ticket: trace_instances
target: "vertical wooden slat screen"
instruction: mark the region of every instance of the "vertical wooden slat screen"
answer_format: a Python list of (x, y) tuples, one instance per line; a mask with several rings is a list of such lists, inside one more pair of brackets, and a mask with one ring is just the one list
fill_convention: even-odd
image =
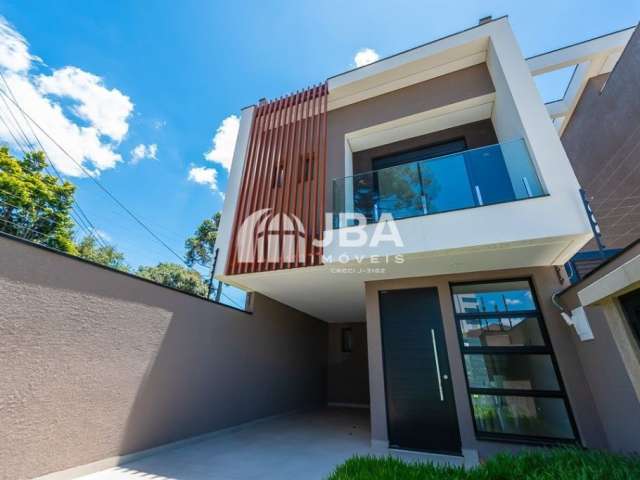
[[(321, 264), (322, 248), (312, 243), (321, 241), (324, 227), (324, 212), (326, 161), (327, 104), (328, 90), (326, 83), (272, 101), (259, 104), (254, 112), (247, 153), (240, 188), (226, 273), (232, 275)], [(238, 235), (244, 222), (253, 214), (264, 209), (268, 209), (259, 225), (251, 234), (253, 238), (247, 243), (255, 246), (251, 261), (240, 261)], [(240, 242), (249, 240), (243, 237)]]

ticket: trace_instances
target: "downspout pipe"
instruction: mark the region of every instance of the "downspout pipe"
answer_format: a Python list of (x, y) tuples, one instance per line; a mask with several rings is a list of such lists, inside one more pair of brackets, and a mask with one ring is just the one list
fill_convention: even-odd
[(576, 326), (572, 318), (571, 313), (566, 311), (566, 310), (560, 302), (558, 296), (562, 291), (557, 291), (552, 294), (551, 299), (555, 307), (559, 309), (562, 317), (569, 326)]

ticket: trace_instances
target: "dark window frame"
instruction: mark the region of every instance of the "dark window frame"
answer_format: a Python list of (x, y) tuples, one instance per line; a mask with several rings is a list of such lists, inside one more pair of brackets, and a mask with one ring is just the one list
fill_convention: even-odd
[(341, 353), (353, 353), (353, 331), (352, 327), (341, 327)]
[(634, 317), (636, 313), (630, 310), (629, 300), (633, 301), (640, 297), (640, 289), (635, 289), (618, 297), (618, 302), (622, 308), (627, 325), (632, 332), (636, 344), (640, 349), (640, 324)]
[[(444, 156), (452, 155), (463, 152), (469, 149), (467, 138), (463, 135), (448, 139), (426, 144), (395, 152), (375, 156), (370, 159), (370, 172), (382, 170), (409, 163), (437, 158)], [(425, 150), (432, 150), (454, 144), (460, 145), (461, 144), (462, 148), (458, 149), (453, 148), (450, 153), (432, 155), (428, 155), (423, 159)], [(376, 163), (380, 164), (389, 158), (404, 157), (404, 160), (400, 160), (394, 164), (376, 168)], [(369, 173), (367, 172), (359, 172), (362, 173)]]
[[(474, 432), (477, 439), (483, 440), (540, 445), (569, 444), (580, 444), (581, 440), (569, 400), (550, 337), (548, 333), (534, 284), (531, 277), (510, 278), (457, 282), (449, 282), (449, 289), (454, 317), (455, 327), (457, 331), (461, 358), (466, 382), (468, 400), (473, 422)], [(568, 439), (553, 437), (506, 433), (487, 432), (479, 429), (476, 420), (472, 398), (473, 394), (480, 395), (509, 396), (520, 396), (532, 398), (559, 398), (563, 401), (574, 438)], [(558, 382), (558, 390), (543, 390), (533, 389), (529, 390), (496, 388), (479, 388), (470, 386), (466, 363), (464, 358), (465, 354), (485, 354), (508, 355), (528, 354), (549, 356)], [(503, 318), (518, 317), (529, 317), (536, 318), (545, 346), (505, 347), (476, 346), (472, 347), (464, 345), (460, 320), (472, 318), (494, 318), (497, 317)], [(535, 310), (526, 310), (518, 311), (457, 313), (453, 290), (455, 286), (513, 282), (518, 281), (526, 282), (531, 292)]]

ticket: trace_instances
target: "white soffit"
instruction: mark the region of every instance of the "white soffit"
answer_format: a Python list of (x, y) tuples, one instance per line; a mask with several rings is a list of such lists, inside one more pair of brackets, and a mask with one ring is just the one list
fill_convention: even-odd
[[(527, 267), (548, 266), (572, 242), (572, 238), (559, 237), (552, 239), (539, 239), (534, 241), (507, 243), (501, 245), (442, 252), (423, 256), (417, 255), (407, 256), (407, 261), (401, 265), (391, 264), (385, 267), (383, 273), (360, 272), (361, 267), (380, 267), (380, 264), (349, 264), (355, 270), (351, 273), (339, 272), (346, 265), (327, 265), (224, 277), (223, 281), (260, 293), (322, 320), (332, 323), (365, 321), (365, 282), (403, 278), (432, 276)], [(580, 248), (581, 244), (574, 249), (571, 255)]]
[(348, 133), (346, 137), (352, 153), (418, 136), (490, 118), (496, 93), (491, 93), (434, 109), (380, 124), (364, 129)]
[(624, 48), (628, 42), (636, 26), (605, 35), (535, 56), (527, 58), (526, 61), (533, 76), (589, 61), (598, 56), (602, 55), (607, 56), (617, 51), (618, 55)]

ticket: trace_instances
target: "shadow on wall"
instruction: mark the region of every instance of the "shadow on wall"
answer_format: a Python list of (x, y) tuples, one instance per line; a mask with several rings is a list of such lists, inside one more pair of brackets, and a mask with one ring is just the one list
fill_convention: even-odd
[(0, 379), (0, 422), (4, 442), (0, 454), (0, 479), (28, 478), (142, 450), (264, 417), (325, 403), (326, 384), (327, 324), (257, 294), (253, 315), (222, 306), (0, 235)]
[(283, 306), (258, 295), (255, 306), (256, 316), (242, 314), (245, 318), (222, 317), (214, 320), (203, 315), (174, 315), (168, 326), (155, 358), (143, 376), (127, 421), (120, 448), (121, 453), (134, 452), (273, 415), (324, 404), (324, 383), (326, 350), (321, 343), (326, 340), (326, 328), (322, 323), (309, 325), (310, 318), (283, 318), (283, 313), (303, 317), (299, 312), (283, 312)]

